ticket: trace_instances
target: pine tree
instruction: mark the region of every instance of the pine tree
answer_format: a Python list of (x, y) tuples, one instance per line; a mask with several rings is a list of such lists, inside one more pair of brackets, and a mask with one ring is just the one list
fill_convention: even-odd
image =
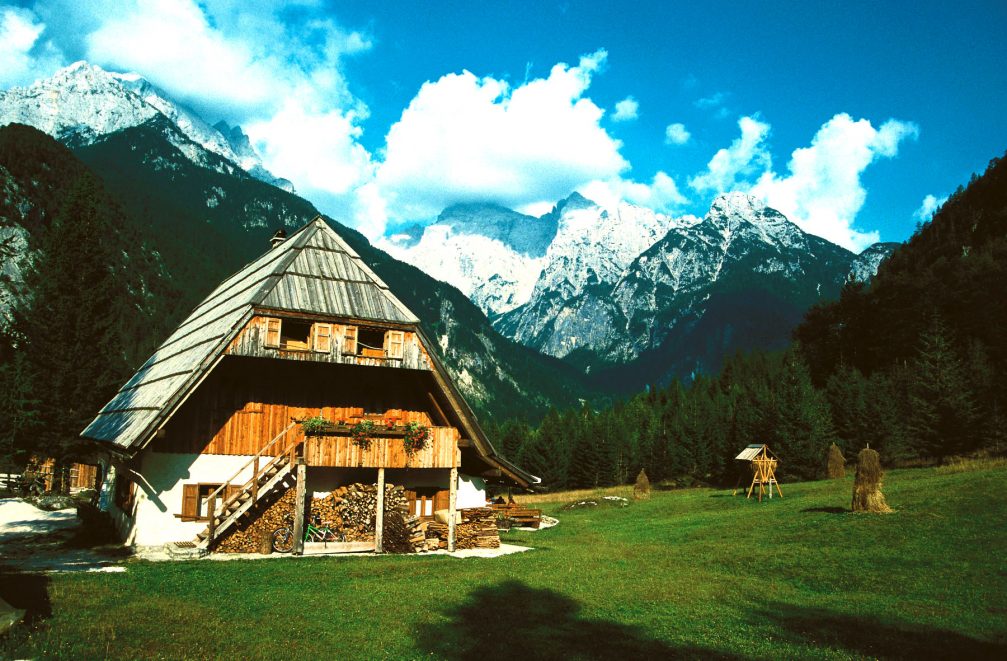
[(94, 177), (84, 174), (72, 188), (65, 203), (41, 239), (39, 253), (25, 277), (26, 290), (32, 293), (15, 306), (12, 325), (18, 351), (23, 352), (23, 374), (30, 379), (32, 392), (22, 400), (28, 403), (20, 415), (37, 420), (33, 450), (62, 462), (78, 450), (78, 433), (111, 396), (130, 367), (126, 354), (136, 336), (135, 322), (139, 317), (130, 292), (121, 254), (115, 253), (113, 238), (118, 227)]
[(964, 367), (950, 338), (948, 329), (940, 318), (935, 316), (928, 330), (922, 334), (917, 359), (912, 363), (913, 379), (910, 394), (913, 412), (909, 427), (914, 440), (927, 453), (933, 456), (965, 451), (973, 446), (975, 438), (976, 411), (972, 386), (966, 375)]

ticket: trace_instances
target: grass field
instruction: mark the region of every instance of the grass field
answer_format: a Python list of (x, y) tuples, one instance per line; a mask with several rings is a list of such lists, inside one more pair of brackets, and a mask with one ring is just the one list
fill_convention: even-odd
[(542, 505), (561, 525), (541, 532), (508, 534), (505, 541), (533, 546), (535, 551), (490, 560), (441, 557), (378, 557), (186, 563), (129, 563), (127, 573), (4, 577), (0, 592), (12, 602), (35, 601), (34, 629), (18, 631), (0, 643), (0, 656), (99, 658), (332, 658), (560, 659), (705, 657), (710, 658), (848, 658), (852, 657), (1007, 658), (1007, 466), (976, 466), (950, 472), (936, 469), (893, 470), (886, 478), (886, 496), (897, 512), (888, 516), (848, 514), (852, 480), (783, 485), (785, 497), (761, 504), (714, 489), (654, 493), (652, 498), (621, 509), (561, 511), (556, 503)]

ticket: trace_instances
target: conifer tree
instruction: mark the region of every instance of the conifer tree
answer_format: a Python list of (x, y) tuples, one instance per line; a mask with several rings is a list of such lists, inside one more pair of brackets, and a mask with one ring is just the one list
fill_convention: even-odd
[(41, 239), (39, 253), (25, 277), (26, 289), (32, 293), (15, 305), (12, 328), (17, 350), (23, 353), (24, 369), (30, 376), (32, 391), (20, 415), (36, 419), (35, 450), (62, 462), (77, 451), (79, 432), (115, 391), (123, 376), (131, 370), (125, 352), (135, 331), (130, 326), (137, 312), (129, 307), (131, 298), (121, 256), (115, 252), (113, 237), (118, 228), (105, 201), (99, 184), (91, 175), (83, 175), (71, 190), (60, 211)]

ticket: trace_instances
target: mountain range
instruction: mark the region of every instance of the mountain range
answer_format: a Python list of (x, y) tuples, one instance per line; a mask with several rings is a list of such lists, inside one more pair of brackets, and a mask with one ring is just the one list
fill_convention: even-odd
[[(542, 217), (532, 217), (491, 203), (450, 206), (432, 223), (402, 225), (373, 245), (357, 232), (330, 220), (336, 229), (420, 317), (428, 333), (437, 340), (450, 372), (478, 409), (499, 417), (536, 417), (552, 406), (573, 406), (580, 400), (718, 367), (723, 353), (746, 348), (774, 348), (785, 345), (804, 311), (818, 300), (836, 296), (846, 280), (867, 280), (896, 244), (876, 244), (859, 256), (804, 232), (780, 214), (741, 192), (718, 197), (704, 218), (670, 216), (624, 202), (609, 210), (574, 192)], [(82, 61), (28, 87), (0, 91), (0, 124), (28, 124), (65, 144), (80, 163), (98, 175), (165, 270), (177, 294), (166, 321), (179, 318), (221, 278), (261, 252), (274, 229), (298, 227), (317, 213), (312, 204), (295, 194), (289, 182), (267, 170), (242, 129), (222, 122), (212, 125), (137, 74), (111, 73)], [(45, 222), (27, 222), (28, 213), (6, 213), (0, 225), (0, 243), (10, 257), (4, 260), (3, 275), (16, 288), (19, 264), (30, 257), (33, 236)], [(6, 199), (19, 208), (45, 205), (29, 179), (15, 177), (0, 161), (0, 177)]]
[(384, 242), (390, 253), (459, 288), (490, 317), (496, 330), (516, 341), (566, 361), (610, 384), (614, 372), (627, 377), (627, 387), (718, 368), (724, 355), (740, 349), (785, 347), (791, 331), (809, 306), (824, 298), (835, 298), (846, 281), (867, 281), (898, 244), (876, 243), (859, 255), (804, 231), (778, 212), (746, 193), (734, 192), (717, 196), (705, 217), (673, 217), (625, 202), (609, 210), (575, 193), (555, 206), (551, 212), (536, 219), (495, 205), (462, 205), (446, 209), (432, 224), (393, 230)]

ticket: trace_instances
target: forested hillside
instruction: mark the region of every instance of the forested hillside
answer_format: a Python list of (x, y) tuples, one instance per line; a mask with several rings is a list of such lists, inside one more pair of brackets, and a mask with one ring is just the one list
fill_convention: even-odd
[(718, 376), (698, 376), (688, 388), (679, 383), (640, 394), (627, 401), (597, 412), (587, 408), (551, 413), (536, 430), (518, 422), (507, 422), (499, 430), (504, 452), (557, 488), (608, 485), (629, 482), (642, 467), (652, 479), (731, 481), (738, 470), (731, 460), (748, 443), (768, 443), (781, 460), (781, 477), (812, 478), (821, 474), (828, 446), (834, 441), (851, 458), (869, 443), (888, 465), (980, 451), (1003, 452), (1007, 447), (1004, 428), (1007, 382), (1007, 161), (994, 159), (985, 173), (951, 196), (945, 205), (884, 263), (872, 284), (852, 283), (845, 286), (838, 301), (813, 306), (795, 333), (795, 343), (786, 352), (739, 354), (728, 360)]
[[(3, 284), (12, 302), (0, 325), (0, 455), (22, 457), (32, 451), (58, 457), (74, 453), (81, 422), (101, 407), (119, 387), (124, 376), (147, 357), (166, 328), (167, 312), (177, 305), (178, 295), (159, 257), (138, 235), (121, 207), (98, 179), (70, 151), (34, 129), (13, 124), (0, 129), (0, 176), (4, 184), (2, 224), (10, 233), (3, 260), (10, 271)], [(20, 250), (12, 249), (17, 238)]]

